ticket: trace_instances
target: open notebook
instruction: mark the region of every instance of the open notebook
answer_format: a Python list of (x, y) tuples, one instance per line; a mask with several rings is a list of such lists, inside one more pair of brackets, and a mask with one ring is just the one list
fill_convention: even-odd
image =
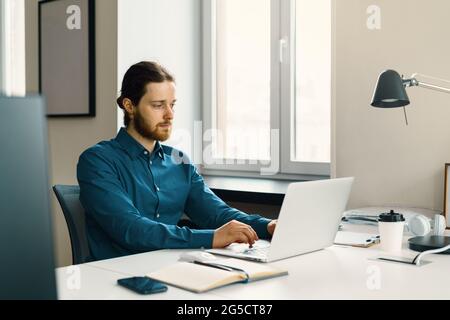
[(225, 259), (216, 259), (210, 262), (178, 262), (146, 275), (148, 277), (180, 288), (199, 293), (234, 283), (260, 280), (278, 276), (287, 275), (289, 272), (264, 264), (262, 264), (231, 258)]

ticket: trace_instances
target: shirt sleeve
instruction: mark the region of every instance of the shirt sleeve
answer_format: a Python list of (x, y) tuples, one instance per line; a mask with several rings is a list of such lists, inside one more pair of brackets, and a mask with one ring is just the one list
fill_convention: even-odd
[(250, 215), (229, 206), (211, 191), (209, 187), (205, 183), (203, 178), (198, 172), (193, 164), (189, 164), (191, 176), (191, 185), (189, 194), (185, 206), (185, 213), (190, 217), (193, 222), (203, 228), (218, 228), (224, 224), (232, 220), (236, 220), (249, 225), (253, 228), (260, 238), (265, 239), (271, 237), (266, 227), (271, 220), (267, 219), (255, 214)]
[(181, 228), (175, 225), (169, 225), (154, 221), (142, 215), (134, 205), (121, 183), (113, 163), (100, 153), (88, 150), (81, 155), (77, 167), (77, 175), (80, 188), (80, 200), (88, 215), (90, 215), (111, 238), (121, 246), (130, 250), (144, 251), (168, 248), (211, 248), (214, 230), (193, 230), (186, 227)]

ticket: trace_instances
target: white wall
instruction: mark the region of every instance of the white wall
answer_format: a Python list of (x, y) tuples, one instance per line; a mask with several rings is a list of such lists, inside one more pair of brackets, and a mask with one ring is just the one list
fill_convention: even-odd
[[(336, 44), (335, 61), (335, 155), (334, 173), (338, 176), (356, 176), (355, 183), (349, 207), (372, 205), (403, 205), (439, 209), (443, 208), (444, 164), (450, 161), (450, 95), (417, 87), (408, 89), (411, 105), (407, 107), (409, 126), (405, 125), (403, 109), (377, 109), (369, 106), (377, 76), (384, 69), (391, 68), (408, 76), (416, 72), (450, 80), (450, 41), (448, 41), (450, 2), (446, 0), (423, 1), (419, 0), (351, 0), (335, 1), (335, 40)], [(378, 5), (381, 10), (381, 30), (370, 30), (365, 26), (369, 15), (365, 12), (369, 5)]]
[[(192, 156), (189, 135), (193, 135), (194, 127), (194, 120), (201, 120), (201, 4), (201, 0), (118, 0), (118, 90), (120, 90), (122, 79), (126, 71), (132, 64), (145, 60), (157, 61), (165, 67), (175, 76), (177, 87), (177, 104), (175, 108), (174, 129), (172, 138), (164, 143), (178, 147)], [(123, 125), (122, 112), (119, 108), (118, 126)]]

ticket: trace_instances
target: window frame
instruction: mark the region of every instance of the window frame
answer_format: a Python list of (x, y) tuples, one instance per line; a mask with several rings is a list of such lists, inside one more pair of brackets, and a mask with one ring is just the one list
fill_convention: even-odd
[[(293, 30), (295, 30), (295, 9), (295, 0), (271, 0), (271, 77), (270, 114), (271, 136), (274, 130), (278, 130), (277, 141), (271, 141), (271, 164), (259, 161), (256, 165), (249, 160), (244, 164), (238, 164), (236, 159), (231, 159), (230, 163), (226, 163), (226, 159), (214, 159), (223, 161), (223, 164), (207, 164), (203, 162), (200, 166), (202, 173), (214, 175), (240, 176), (282, 179), (309, 180), (328, 178), (330, 174), (330, 163), (300, 162), (290, 160), (294, 142), (290, 134), (294, 130), (295, 106), (295, 45), (291, 45), (290, 39), (295, 40)], [(217, 118), (216, 109), (216, 43), (215, 39), (216, 33), (216, 0), (202, 0), (202, 7), (203, 22), (202, 31), (203, 89), (202, 114), (203, 118), (202, 143), (202, 154), (207, 153), (208, 158), (213, 159), (211, 151), (212, 143), (211, 137), (207, 135), (208, 143), (204, 141), (206, 131), (217, 127), (215, 122)], [(272, 165), (273, 158), (278, 162), (278, 170), (277, 174), (263, 173), (264, 169)], [(280, 19), (287, 16), (291, 17), (288, 19)], [(331, 12), (333, 9), (333, 0), (331, 4)], [(284, 47), (281, 39), (285, 39)], [(333, 42), (330, 48), (334, 49)]]
[[(295, 127), (294, 122), (296, 118), (295, 113), (296, 106), (295, 95), (295, 59), (295, 52), (296, 48), (295, 37), (295, 0), (281, 0), (281, 8), (280, 12), (281, 16), (289, 17), (289, 19), (281, 19), (281, 35), (280, 39), (286, 38), (286, 48), (284, 52), (283, 62), (280, 61), (280, 79), (281, 83), (280, 85), (281, 93), (280, 98), (281, 128), (287, 128), (281, 131), (281, 172), (293, 174), (297, 173), (306, 174), (312, 174), (330, 176), (330, 163), (308, 162), (292, 161), (291, 157), (295, 149)], [(330, 101), (330, 111), (332, 102)], [(331, 90), (331, 82), (330, 84), (330, 92)], [(333, 50), (332, 43), (331, 50)]]

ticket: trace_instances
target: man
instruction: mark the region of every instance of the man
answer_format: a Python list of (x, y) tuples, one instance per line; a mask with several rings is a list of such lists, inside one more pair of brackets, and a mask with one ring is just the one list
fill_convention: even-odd
[[(80, 187), (80, 200), (86, 211), (86, 222), (89, 245), (94, 260), (102, 259), (165, 248), (222, 248), (234, 242), (247, 243), (251, 245), (260, 238), (269, 238), (273, 233), (277, 220), (269, 220), (257, 215), (249, 215), (228, 206), (207, 187), (193, 164), (188, 161), (179, 162), (180, 156), (186, 159), (182, 152), (159, 143), (168, 139), (171, 132), (176, 100), (174, 77), (159, 64), (152, 62), (140, 62), (130, 67), (126, 73), (122, 82), (121, 95), (117, 100), (118, 105), (124, 110), (124, 123), (126, 128), (121, 128), (115, 139), (101, 142), (83, 152), (79, 159), (77, 170), (77, 176)], [(184, 212), (200, 229), (176, 226)]]

